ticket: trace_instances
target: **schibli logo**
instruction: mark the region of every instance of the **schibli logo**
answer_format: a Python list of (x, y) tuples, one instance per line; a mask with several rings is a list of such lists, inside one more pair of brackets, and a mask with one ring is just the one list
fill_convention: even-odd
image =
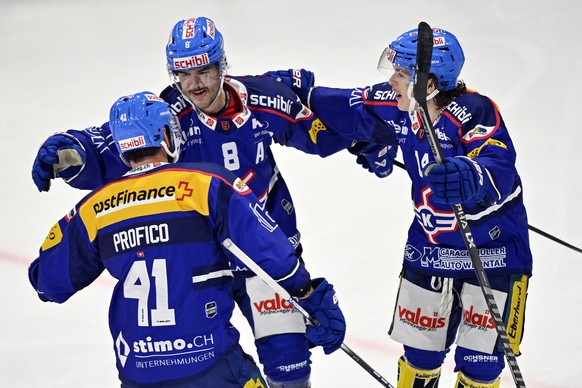
[(433, 40), (433, 46), (444, 46), (446, 43), (445, 38), (443, 37), (435, 37)]
[(382, 100), (380, 101), (389, 100), (396, 100), (396, 98), (398, 94), (393, 90), (377, 90), (374, 94), (373, 99), (376, 100)]
[(192, 18), (185, 21), (183, 25), (183, 34), (182, 38), (184, 39), (193, 38), (195, 35), (194, 26), (196, 18)]
[(290, 114), (293, 105), (293, 101), (285, 98), (279, 95), (273, 96), (260, 95), (256, 95), (252, 94), (250, 97), (250, 101), (252, 105), (265, 107), (281, 111), (285, 113)]
[(394, 60), (396, 56), (396, 51), (389, 49), (388, 56), (388, 62), (390, 63), (394, 62)]
[(472, 115), (471, 112), (469, 112), (467, 107), (463, 105), (463, 106), (459, 105), (456, 101), (452, 101), (447, 108), (447, 111), (451, 113), (451, 114), (463, 124), (467, 123), (468, 121), (472, 119)]
[(173, 60), (174, 70), (185, 69), (189, 69), (191, 68), (205, 66), (210, 64), (209, 58), (207, 53), (202, 53), (204, 54), (189, 56), (191, 57), (177, 58)]
[(439, 317), (437, 312), (433, 313), (433, 317), (423, 314), (421, 308), (417, 308), (416, 311), (412, 311), (399, 305), (398, 310), (399, 318), (412, 325), (417, 326), (423, 329), (436, 329), (444, 327), (446, 323), (446, 317)]
[(253, 304), (257, 311), (261, 314), (269, 314), (287, 310), (288, 311), (295, 309), (288, 300), (282, 299), (277, 292), (274, 299), (269, 299), (258, 302), (254, 302)]
[(152, 101), (165, 102), (164, 100), (157, 96), (153, 94), (146, 94), (145, 96), (148, 101)]
[(215, 38), (216, 30), (214, 25), (215, 24), (208, 20), (207, 21), (207, 34), (213, 39)]
[(123, 151), (129, 150), (141, 147), (145, 145), (145, 140), (144, 136), (137, 136), (139, 137), (129, 138), (131, 139), (121, 140), (119, 143), (120, 149)]
[(487, 309), (482, 315), (474, 311), (474, 306), (471, 306), (469, 310), (465, 310), (463, 313), (463, 319), (466, 324), (470, 326), (478, 328), (480, 330), (484, 330), (496, 328), (495, 327), (494, 321), (489, 312)]

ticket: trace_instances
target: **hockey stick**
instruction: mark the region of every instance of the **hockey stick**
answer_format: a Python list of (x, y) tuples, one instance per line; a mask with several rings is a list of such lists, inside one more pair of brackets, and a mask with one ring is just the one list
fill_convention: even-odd
[[(494, 322), (497, 333), (504, 350), (516, 387), (525, 388), (525, 383), (518, 365), (516, 357), (513, 351), (500, 313), (474, 241), (464, 212), (461, 204), (452, 204), (453, 210), (477, 277), (488, 307)], [(432, 28), (425, 22), (421, 22), (418, 27), (418, 37), (415, 78), (413, 88), (414, 97), (417, 103), (417, 109), (426, 130), (431, 149), (437, 164), (444, 164), (444, 155), (428, 114), (427, 99), (427, 89), (430, 71), (433, 43), (433, 35)]]
[(550, 234), (539, 229), (534, 227), (535, 226), (528, 225), (529, 230), (530, 230), (539, 234), (551, 240), (567, 247), (579, 253), (582, 253), (582, 249), (572, 245)]
[[(223, 246), (242, 262), (284, 299), (288, 300), (290, 304), (294, 306), (311, 324), (320, 325), (288, 292), (247, 255), (233, 242), (227, 238), (222, 242)], [(390, 388), (396, 388), (390, 383), (346, 345), (342, 342), (341, 349), (385, 387)]]
[[(564, 246), (573, 250), (579, 253), (582, 253), (582, 249), (577, 247), (562, 240), (548, 233), (533, 226), (528, 224), (528, 229), (538, 234)], [(405, 164), (397, 160), (393, 160), (393, 164), (402, 169), (406, 170)]]

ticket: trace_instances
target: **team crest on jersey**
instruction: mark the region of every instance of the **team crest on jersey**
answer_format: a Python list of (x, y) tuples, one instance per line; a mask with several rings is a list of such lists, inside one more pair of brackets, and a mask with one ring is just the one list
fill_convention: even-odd
[(241, 180), (240, 178), (236, 178), (235, 183), (234, 181), (233, 187), (236, 191), (241, 193), (245, 193), (251, 189), (246, 185), (245, 181)]
[(465, 134), (461, 139), (465, 144), (471, 141), (484, 139), (490, 137), (497, 127), (495, 126), (489, 126), (477, 125), (477, 126)]
[(448, 212), (442, 211), (438, 211), (433, 207), (431, 205), (428, 199), (432, 192), (429, 186), (422, 191), (422, 202), (415, 206), (415, 215), (417, 220), (422, 227), (430, 242), (434, 244), (437, 244), (436, 238), (438, 234), (445, 232), (450, 232), (456, 230), (458, 225), (453, 211)]

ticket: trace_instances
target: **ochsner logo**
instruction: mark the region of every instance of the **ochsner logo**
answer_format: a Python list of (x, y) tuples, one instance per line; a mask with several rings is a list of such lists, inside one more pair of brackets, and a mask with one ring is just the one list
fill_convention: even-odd
[(145, 140), (144, 136), (139, 136), (137, 137), (131, 138), (119, 141), (119, 145), (122, 152), (141, 147), (145, 145)]

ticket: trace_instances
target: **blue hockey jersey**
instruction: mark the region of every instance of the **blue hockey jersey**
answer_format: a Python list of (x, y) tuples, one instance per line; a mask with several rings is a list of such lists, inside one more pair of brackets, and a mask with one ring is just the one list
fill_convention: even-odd
[(122, 380), (145, 384), (190, 377), (203, 372), (213, 365), (238, 342), (239, 333), (230, 323), (234, 302), (231, 295), (232, 255), (221, 244), (226, 238), (230, 239), (258, 263), (270, 275), (292, 294), (309, 286), (309, 274), (296, 257), (292, 246), (275, 222), (268, 215), (245, 184), (229, 172), (213, 164), (156, 164), (141, 167), (87, 195), (72, 211), (53, 226), (41, 247), (38, 259), (31, 265), (30, 277), (42, 300), (62, 303), (92, 282), (106, 269), (117, 281), (111, 300), (109, 320), (119, 374)]
[[(268, 77), (245, 76), (225, 78), (225, 85), (231, 96), (232, 111), (217, 117), (209, 116), (191, 106), (174, 86), (169, 86), (159, 95), (170, 104), (172, 110), (179, 118), (186, 137), (180, 161), (191, 162), (213, 162), (225, 167), (239, 177), (250, 187), (295, 246), (299, 245), (299, 235), (293, 202), (287, 186), (277, 166), (270, 147), (274, 143), (293, 147), (305, 152), (325, 157), (348, 147), (355, 138), (341, 136), (327, 128), (298, 98), (287, 86)], [(80, 141), (88, 154), (86, 166), (80, 174), (68, 183), (77, 188), (90, 189), (120, 176), (128, 168), (120, 161), (107, 123), (99, 128), (95, 127), (82, 131), (71, 130), (67, 132)], [(385, 138), (395, 144), (395, 135), (389, 136), (384, 132)], [(368, 127), (372, 120), (358, 124), (363, 127)]]
[[(404, 252), (404, 266), (426, 274), (448, 277), (473, 276), (473, 267), (450, 204), (434, 203), (423, 170), (426, 166), (435, 162), (425, 130), (418, 115), (400, 111), (397, 107), (396, 94), (388, 83), (381, 83), (368, 88), (343, 89), (320, 87), (313, 88), (308, 105), (325, 125), (347, 137), (365, 137), (370, 141), (383, 142), (384, 138), (379, 131), (374, 132), (366, 131), (355, 125), (363, 117), (375, 118), (384, 123), (385, 132), (397, 131), (398, 143), (407, 171), (412, 181), (412, 192), (414, 219), (408, 231), (408, 238)], [(471, 157), (485, 167), (492, 183), (483, 201), (462, 204), (484, 267), (489, 273), (520, 273), (531, 275), (532, 259), (529, 245), (527, 216), (523, 201), (522, 184), (515, 167), (516, 151), (497, 106), (492, 100), (473, 91), (469, 91), (450, 103), (433, 124), (445, 157), (461, 155)]]

